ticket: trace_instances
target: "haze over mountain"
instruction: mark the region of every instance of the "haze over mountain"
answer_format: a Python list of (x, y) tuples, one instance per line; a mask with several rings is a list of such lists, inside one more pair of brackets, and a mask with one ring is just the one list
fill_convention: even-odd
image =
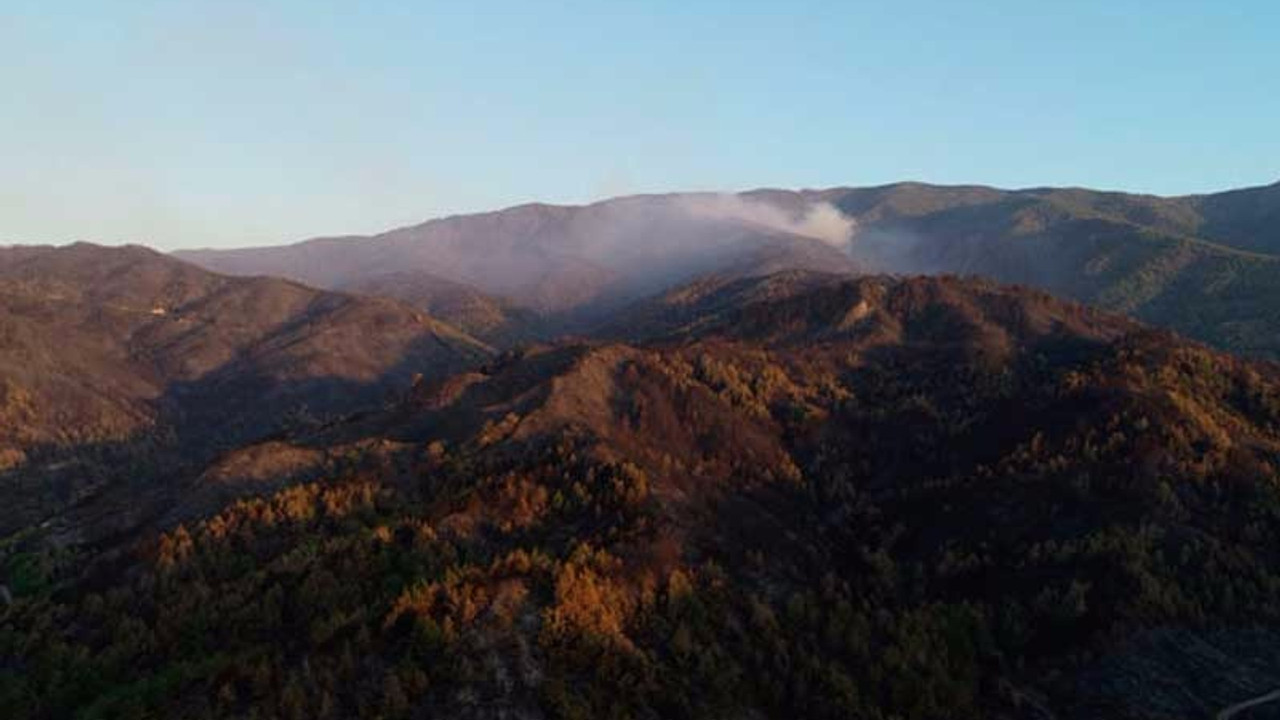
[(582, 207), (526, 205), (496, 212), (440, 219), (371, 237), (323, 238), (285, 247), (178, 252), (177, 256), (217, 271), (241, 275), (266, 274), (288, 277), (322, 287), (364, 287), (389, 273), (423, 272), (497, 295), (546, 315), (600, 315), (607, 309), (713, 271), (751, 276), (785, 268), (853, 269), (857, 266), (841, 250), (852, 228), (831, 209), (819, 204), (788, 216), (767, 205), (758, 205), (710, 194), (626, 197)]
[[(978, 186), (939, 186), (907, 183), (878, 187), (799, 191), (763, 190), (732, 196), (685, 194), (620, 198), (582, 207), (532, 205), (479, 215), (447, 218), (377, 236), (323, 239), (275, 248), (183, 252), (178, 255), (216, 270), (236, 274), (276, 274), (327, 287), (356, 287), (406, 298), (422, 293), (413, 287), (448, 286), (440, 281), (378, 283), (387, 273), (424, 272), (547, 314), (583, 313), (600, 317), (604, 309), (660, 291), (707, 272), (746, 276), (790, 268), (848, 271), (862, 269), (903, 274), (972, 274), (1034, 287), (1124, 313), (1234, 351), (1274, 357), (1280, 354), (1280, 258), (1280, 184), (1207, 195), (1166, 198), (1079, 189), (1003, 190)], [(541, 328), (543, 336), (562, 326), (552, 323)]]

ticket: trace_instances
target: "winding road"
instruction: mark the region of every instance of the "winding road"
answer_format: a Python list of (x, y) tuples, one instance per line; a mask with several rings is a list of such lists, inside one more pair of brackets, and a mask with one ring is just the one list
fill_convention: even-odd
[(1275, 701), (1280, 699), (1280, 689), (1278, 689), (1246, 701), (1241, 702), (1226, 708), (1217, 713), (1214, 720), (1230, 720), (1240, 713), (1257, 706)]

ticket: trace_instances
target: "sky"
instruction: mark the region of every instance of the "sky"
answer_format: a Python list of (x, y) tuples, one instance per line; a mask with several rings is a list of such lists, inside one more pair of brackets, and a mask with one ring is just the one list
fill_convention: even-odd
[(526, 202), (580, 203), (634, 192), (874, 185), (905, 180), (1013, 187), (1067, 185), (1167, 194), (1204, 192), (1280, 181), (1280, 4), (1271, 0), (1079, 0), (1072, 2), (649, 0), (635, 2), (292, 0), (2, 0), (0, 15), (0, 242), (139, 242), (164, 249), (275, 244), (321, 235), (376, 232), (442, 215), (489, 210)]

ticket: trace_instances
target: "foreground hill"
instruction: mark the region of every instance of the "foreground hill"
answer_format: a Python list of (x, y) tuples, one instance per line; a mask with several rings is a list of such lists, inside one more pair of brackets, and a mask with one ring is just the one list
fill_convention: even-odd
[(83, 244), (64, 247), (0, 249), (0, 470), (4, 470), (0, 490), (6, 508), (0, 526), (11, 530), (65, 504), (83, 502), (87, 494), (125, 469), (155, 474), (167, 467), (155, 453), (171, 451), (191, 461), (277, 429), (286, 416), (295, 421), (351, 411), (408, 387), (413, 373), (452, 372), (475, 363), (489, 352), (485, 345), (398, 302), (323, 292), (280, 279), (223, 277), (144, 248), (107, 248)]
[(37, 535), (9, 544), (5, 568), (18, 597), (0, 620), (0, 711), (11, 717), (597, 717), (1141, 718), (1202, 717), (1280, 685), (1280, 495), (1274, 462), (1280, 449), (1280, 373), (1042, 293), (950, 278), (894, 280), (789, 273), (756, 280), (704, 281), (642, 308), (644, 338), (528, 347), (449, 378), (419, 384), (397, 405), (321, 428), (303, 429), (227, 455), (222, 465), (244, 469), (282, 452), (304, 458), (293, 470), (309, 480), (142, 541), (127, 556), (43, 551)]

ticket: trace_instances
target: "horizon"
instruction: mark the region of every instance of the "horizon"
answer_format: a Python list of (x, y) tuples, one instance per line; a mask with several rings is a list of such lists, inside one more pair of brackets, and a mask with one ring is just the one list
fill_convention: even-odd
[(436, 219), (532, 204), (583, 205), (621, 196), (694, 192), (746, 192), (735, 188), (868, 187), (909, 181), (1011, 188), (1074, 187), (1163, 196), (1202, 194), (1276, 183), (1280, 100), (1251, 79), (1280, 73), (1268, 31), (1280, 8), (1260, 2), (1226, 8), (1202, 4), (1085, 3), (1047, 11), (999, 1), (965, 8), (929, 1), (893, 9), (806, 3), (781, 9), (756, 3), (655, 4), (621, 11), (558, 2), (532, 9), (510, 2), (478, 14), (431, 3), (411, 8), (303, 3), (69, 3), (59, 8), (21, 0), (0, 9), (0, 78), (22, 102), (0, 117), (0, 242), (8, 244), (142, 244), (165, 250), (283, 245), (317, 237), (371, 235)]

